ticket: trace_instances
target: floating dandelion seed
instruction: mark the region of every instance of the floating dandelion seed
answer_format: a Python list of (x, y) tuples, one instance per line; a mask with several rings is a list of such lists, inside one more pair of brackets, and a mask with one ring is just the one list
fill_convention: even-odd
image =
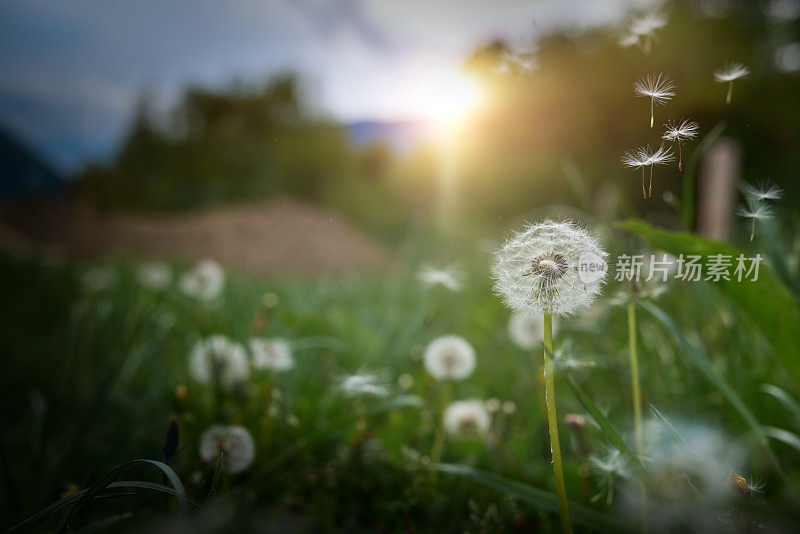
[(636, 36), (637, 40), (645, 54), (649, 54), (653, 43), (656, 38), (655, 34), (656, 30), (660, 29), (666, 25), (667, 19), (663, 15), (655, 13), (650, 13), (633, 20), (630, 27), (630, 31), (633, 36)]
[(675, 96), (675, 85), (669, 77), (663, 73), (655, 74), (650, 73), (640, 79), (634, 83), (634, 92), (637, 97), (649, 97), (651, 101), (650, 112), (651, 110), (650, 125), (651, 129), (654, 124), (654, 104), (663, 105)]
[(192, 376), (199, 383), (209, 383), (217, 380), (221, 386), (228, 388), (244, 381), (249, 377), (249, 364), (245, 350), (239, 343), (233, 341), (222, 335), (214, 335), (196, 343), (189, 356), (189, 369)]
[(185, 274), (181, 280), (181, 288), (184, 293), (199, 300), (208, 302), (217, 298), (221, 293), (224, 288), (225, 282), (225, 273), (222, 267), (216, 262), (212, 260), (203, 260), (193, 270)]
[(695, 138), (699, 132), (699, 123), (687, 120), (682, 120), (681, 122), (671, 121), (665, 124), (666, 131), (661, 138), (669, 142), (677, 143), (679, 149), (678, 168), (682, 171), (682, 143)]
[(440, 285), (454, 292), (460, 291), (462, 285), (463, 273), (455, 268), (451, 267), (440, 269), (435, 268), (430, 266), (426, 266), (421, 269), (418, 274), (418, 278), (423, 285), (430, 287)]
[(484, 401), (472, 399), (453, 402), (446, 409), (443, 417), (443, 421), (445, 429), (449, 434), (463, 436), (482, 437), (488, 432), (491, 420)]
[(252, 355), (252, 364), (255, 369), (269, 369), (275, 371), (284, 371), (292, 369), (294, 365), (290, 343), (286, 340), (281, 338), (252, 338), (249, 343), (249, 347)]
[(472, 346), (462, 337), (449, 335), (437, 338), (430, 343), (424, 352), (424, 364), (429, 373), (438, 380), (458, 380), (466, 378), (473, 372), (476, 362), (475, 352)]
[(730, 62), (722, 68), (714, 71), (714, 78), (717, 83), (728, 83), (728, 89), (726, 97), (726, 104), (730, 104), (732, 94), (733, 82), (738, 79), (745, 78), (749, 75), (750, 71), (744, 64), (737, 62)]
[(764, 180), (755, 185), (744, 183), (741, 187), (742, 192), (749, 197), (758, 200), (778, 200), (783, 198), (783, 189), (769, 180)]
[(224, 472), (235, 474), (245, 471), (253, 462), (255, 458), (255, 443), (249, 431), (241, 426), (235, 426), (213, 425), (202, 434), (200, 441), (199, 452), (201, 459), (206, 463), (217, 459), (222, 452), (221, 464)]
[(338, 379), (338, 389), (347, 396), (352, 397), (364, 396), (385, 397), (389, 395), (388, 376), (387, 371), (371, 372), (359, 372), (354, 374), (343, 376)]
[(587, 230), (569, 221), (558, 222), (547, 219), (537, 224), (530, 224), (523, 230), (514, 234), (495, 255), (492, 273), (495, 280), (495, 289), (512, 311), (524, 313), (546, 312), (558, 316), (569, 316), (589, 306), (600, 293), (605, 273), (594, 281), (582, 281), (579, 270), (580, 256), (597, 258), (601, 262), (607, 254), (600, 247), (595, 237)]
[[(639, 147), (631, 151), (628, 151), (623, 155), (622, 162), (625, 166), (642, 169), (642, 188), (643, 198), (652, 197), (652, 184), (653, 166), (665, 164), (674, 160), (674, 155), (669, 147), (660, 146), (656, 151), (652, 151), (649, 145), (645, 147)], [(645, 183), (644, 168), (649, 166), (650, 174), (649, 187), (647, 191), (645, 189)]]
[(758, 199), (747, 199), (746, 203), (739, 206), (736, 211), (737, 215), (747, 219), (751, 219), (752, 223), (751, 230), (750, 241), (753, 241), (756, 221), (759, 220), (766, 220), (772, 218), (773, 214), (772, 209), (765, 201)]

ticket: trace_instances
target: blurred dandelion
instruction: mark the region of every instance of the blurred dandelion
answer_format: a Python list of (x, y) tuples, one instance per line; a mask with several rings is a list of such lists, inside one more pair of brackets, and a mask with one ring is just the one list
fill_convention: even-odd
[(748, 68), (744, 64), (737, 62), (730, 62), (723, 67), (723, 68), (715, 70), (713, 74), (714, 78), (717, 83), (728, 83), (728, 89), (726, 97), (726, 104), (730, 104), (731, 100), (733, 86), (733, 82), (738, 79), (746, 78), (750, 72)]
[(463, 436), (479, 437), (483, 436), (488, 432), (490, 425), (490, 417), (485, 405), (484, 401), (471, 399), (454, 402), (447, 407), (444, 414), (444, 427), (449, 434)]
[(220, 453), (222, 454), (221, 464), (223, 471), (232, 474), (242, 473), (253, 463), (256, 454), (255, 443), (249, 431), (241, 426), (213, 425), (204, 432), (200, 438), (199, 455), (204, 462), (209, 462), (218, 458)]
[(364, 396), (385, 397), (390, 394), (388, 374), (387, 369), (373, 372), (359, 372), (352, 374), (339, 377), (337, 381), (337, 389), (346, 396), (351, 397), (360, 397)]
[[(531, 313), (518, 313), (511, 314), (508, 324), (508, 333), (512, 341), (521, 348), (527, 350), (532, 350), (542, 343), (544, 332), (542, 319), (539, 315)], [(556, 332), (558, 323), (554, 320), (553, 327), (554, 332)]]
[(650, 120), (650, 127), (654, 127), (654, 104), (663, 105), (675, 96), (675, 84), (668, 76), (662, 73), (656, 74), (650, 73), (636, 81), (634, 84), (634, 92), (636, 97), (646, 97), (650, 99), (651, 103), (650, 109), (651, 113)]
[(678, 168), (682, 171), (682, 143), (695, 138), (699, 132), (699, 123), (687, 120), (683, 120), (679, 123), (675, 121), (669, 121), (665, 126), (666, 130), (662, 137), (666, 141), (676, 143), (679, 149)]
[(81, 286), (86, 293), (98, 293), (111, 288), (117, 283), (118, 279), (117, 273), (113, 268), (105, 266), (97, 266), (89, 269), (84, 272), (80, 279)]
[(741, 189), (744, 194), (752, 199), (764, 201), (765, 200), (778, 200), (783, 198), (784, 193), (782, 188), (768, 180), (764, 180), (755, 185), (747, 183), (742, 184)]
[(198, 341), (190, 353), (189, 358), (189, 369), (192, 376), (197, 382), (205, 384), (218, 381), (221, 386), (228, 388), (244, 381), (249, 377), (250, 368), (246, 352), (240, 344), (222, 335), (214, 335), (202, 340)]
[(751, 220), (751, 228), (750, 241), (753, 241), (756, 221), (767, 220), (773, 217), (773, 213), (772, 209), (764, 200), (748, 198), (745, 204), (739, 205), (736, 212), (738, 216)]
[(633, 19), (625, 36), (620, 40), (620, 44), (626, 47), (636, 45), (646, 54), (650, 53), (653, 43), (656, 39), (656, 31), (666, 26), (667, 20), (664, 15), (657, 13), (649, 13)]
[(431, 266), (424, 266), (418, 273), (418, 278), (421, 283), (428, 287), (434, 287), (439, 285), (454, 292), (458, 291), (462, 288), (463, 272), (452, 266), (440, 269), (435, 268)]
[(475, 352), (471, 345), (464, 339), (458, 336), (450, 335), (434, 339), (427, 347), (424, 354), (424, 364), (429, 373), (438, 380), (458, 380), (466, 378), (473, 372), (476, 362)]
[[(638, 147), (630, 151), (626, 151), (622, 159), (623, 165), (633, 168), (642, 168), (642, 188), (643, 198), (652, 197), (652, 184), (653, 166), (658, 165), (662, 165), (674, 160), (674, 155), (669, 147), (660, 146), (656, 151), (652, 151), (649, 145), (645, 147)], [(650, 170), (649, 188), (645, 191), (645, 177), (644, 170), (647, 166)]]
[(249, 344), (250, 351), (252, 355), (252, 366), (256, 369), (266, 369), (276, 371), (284, 371), (292, 369), (295, 363), (292, 355), (291, 346), (287, 340), (280, 338), (261, 338), (258, 337), (250, 339)]
[(497, 397), (493, 397), (488, 399), (485, 403), (486, 408), (489, 413), (495, 413), (500, 410), (502, 406), (502, 402)]
[(171, 284), (173, 275), (171, 268), (166, 262), (149, 262), (139, 266), (136, 273), (137, 280), (141, 286), (151, 290), (158, 291), (165, 289)]
[(224, 288), (225, 282), (225, 273), (222, 267), (216, 262), (212, 260), (204, 260), (199, 263), (189, 272), (184, 274), (181, 280), (181, 290), (187, 295), (202, 301), (210, 302), (214, 300), (220, 295)]
[(412, 387), (414, 383), (414, 379), (412, 375), (408, 373), (404, 373), (399, 376), (397, 381), (400, 388), (404, 390), (408, 390)]

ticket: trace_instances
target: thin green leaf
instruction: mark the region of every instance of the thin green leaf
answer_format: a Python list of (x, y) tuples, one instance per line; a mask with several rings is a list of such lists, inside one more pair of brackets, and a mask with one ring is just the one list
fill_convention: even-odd
[(720, 122), (703, 138), (692, 153), (687, 164), (683, 179), (682, 197), (681, 201), (683, 209), (683, 215), (682, 219), (685, 227), (689, 229), (693, 228), (694, 222), (694, 197), (697, 168), (701, 158), (722, 133), (727, 125), (723, 122)]
[(726, 382), (724, 378), (715, 371), (712, 364), (700, 350), (690, 343), (670, 317), (652, 302), (640, 301), (641, 306), (662, 324), (672, 335), (677, 345), (682, 349), (680, 353), (685, 354), (692, 365), (713, 385), (717, 388), (750, 428), (764, 450), (766, 455), (790, 491), (794, 492), (785, 475), (784, 471), (777, 457), (771, 447), (762, 427), (756, 418), (733, 388)]
[(800, 436), (787, 430), (768, 426), (763, 426), (763, 430), (766, 435), (771, 438), (776, 439), (790, 446), (799, 452), (800, 452)]
[(772, 384), (762, 384), (760, 389), (763, 392), (771, 395), (780, 401), (791, 413), (796, 421), (800, 421), (800, 406), (794, 398), (784, 390)]
[(216, 464), (212, 478), (208, 494), (205, 503), (206, 507), (211, 506), (216, 498), (216, 492), (220, 482), (221, 477), (223, 454), (224, 456), (224, 451), (220, 451)]
[[(732, 275), (730, 280), (721, 279), (717, 282), (708, 282), (739, 307), (752, 321), (772, 346), (776, 354), (785, 367), (793, 376), (796, 382), (800, 384), (800, 345), (797, 341), (797, 333), (800, 329), (800, 307), (790, 291), (780, 280), (770, 267), (762, 263), (759, 267), (758, 280), (737, 281)], [(743, 251), (734, 247), (690, 234), (666, 231), (652, 226), (640, 220), (629, 220), (616, 224), (619, 228), (633, 232), (648, 241), (654, 248), (666, 251), (677, 256), (681, 254), (709, 256), (719, 254), (732, 257), (735, 261), (740, 254), (747, 256)]]
[[(434, 464), (431, 469), (448, 474), (464, 477), (480, 485), (506, 493), (515, 497), (524, 502), (553, 513), (559, 513), (558, 501), (556, 495), (524, 483), (489, 472), (478, 470), (466, 465), (456, 464)], [(569, 506), (572, 520), (574, 523), (583, 525), (592, 529), (600, 529), (615, 532), (633, 532), (634, 528), (616, 517), (605, 515), (595, 510), (570, 502)]]

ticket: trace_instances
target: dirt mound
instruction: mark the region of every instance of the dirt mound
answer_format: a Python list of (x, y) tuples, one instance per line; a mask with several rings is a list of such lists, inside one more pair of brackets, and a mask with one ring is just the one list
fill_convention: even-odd
[(389, 265), (389, 255), (387, 251), (364, 235), (340, 216), (322, 208), (282, 198), (257, 204), (230, 206), (180, 215), (117, 214), (102, 217), (64, 205), (40, 211), (28, 209), (23, 213), (6, 214), (3, 218), (10, 228), (32, 240), (39, 248), (90, 257), (117, 254), (146, 258), (197, 260), (212, 258), (224, 264), (253, 272), (288, 273), (311, 275), (334, 274), (365, 270), (379, 270)]

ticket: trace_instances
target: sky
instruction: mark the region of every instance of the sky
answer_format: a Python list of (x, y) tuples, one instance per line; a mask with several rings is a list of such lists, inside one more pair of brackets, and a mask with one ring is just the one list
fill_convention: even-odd
[(502, 38), (520, 49), (529, 49), (536, 36), (555, 27), (587, 26), (617, 22), (631, 6), (653, 3), (646, 0), (135, 0), (2, 0), (0, 14), (0, 126), (30, 145), (54, 166), (66, 172), (112, 153), (127, 125), (138, 100), (146, 93), (163, 107), (176, 102), (187, 85), (222, 86), (233, 79), (264, 80), (279, 72), (297, 72), (322, 110), (343, 121), (423, 119), (437, 101), (435, 92), (446, 89), (471, 51), (494, 38)]

